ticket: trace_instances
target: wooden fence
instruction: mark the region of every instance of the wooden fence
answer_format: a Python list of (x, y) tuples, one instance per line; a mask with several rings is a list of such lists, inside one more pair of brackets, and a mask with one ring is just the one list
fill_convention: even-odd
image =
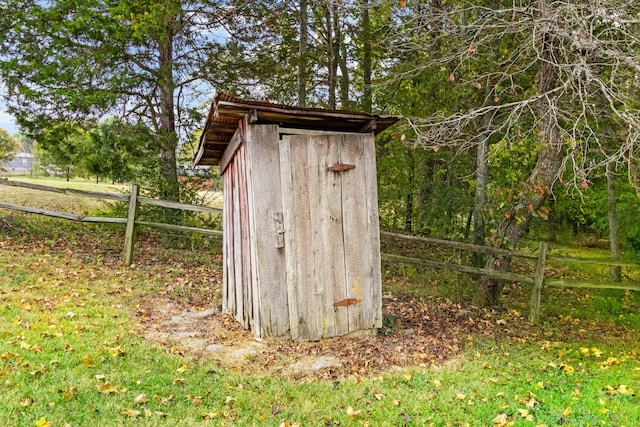
[(127, 218), (91, 217), (30, 207), (0, 201), (0, 208), (3, 208), (81, 222), (125, 224), (124, 260), (125, 266), (132, 263), (136, 231), (139, 225), (193, 233), (221, 236), (222, 231), (185, 226), (173, 224), (144, 221), (137, 218), (139, 204), (148, 204), (167, 208), (200, 212), (211, 214), (222, 214), (222, 209), (194, 205), (140, 196), (138, 185), (134, 184), (130, 194), (90, 191), (67, 188), (59, 188), (7, 180), (9, 179), (0, 179), (0, 185), (4, 185), (57, 193), (74, 195), (104, 200), (111, 200), (129, 203)]
[(381, 235), (396, 239), (415, 242), (421, 242), (449, 248), (497, 256), (528, 259), (536, 261), (533, 276), (508, 272), (503, 272), (465, 265), (386, 254), (382, 254), (383, 260), (451, 270), (491, 277), (497, 279), (526, 283), (532, 285), (529, 319), (534, 323), (539, 320), (542, 291), (544, 286), (555, 287), (587, 288), (602, 289), (620, 289), (634, 291), (640, 291), (640, 283), (604, 282), (561, 279), (545, 277), (545, 268), (548, 262), (569, 263), (584, 263), (608, 266), (615, 266), (640, 268), (640, 262), (636, 262), (597, 258), (583, 258), (560, 256), (548, 256), (548, 244), (542, 241), (537, 255), (526, 254), (514, 251), (496, 248), (450, 241), (399, 234), (381, 231)]
[[(542, 291), (545, 286), (558, 287), (609, 289), (617, 289), (640, 291), (640, 283), (604, 282), (560, 279), (545, 277), (545, 267), (548, 262), (573, 263), (585, 263), (609, 266), (640, 268), (640, 262), (623, 261), (608, 259), (580, 258), (561, 256), (548, 256), (548, 245), (542, 241), (537, 255), (527, 254), (509, 250), (465, 243), (393, 233), (381, 230), (380, 235), (395, 239), (432, 244), (440, 247), (473, 252), (487, 255), (528, 259), (536, 262), (533, 275), (505, 272), (471, 266), (381, 253), (382, 260), (449, 270), (491, 277), (497, 279), (524, 283), (532, 285), (530, 308), (530, 320), (535, 323), (539, 319)], [(133, 184), (131, 194), (100, 192), (63, 188), (58, 188), (0, 179), (0, 185), (4, 185), (93, 198), (129, 202), (128, 218), (89, 217), (0, 202), (0, 208), (4, 208), (82, 222), (125, 224), (124, 262), (127, 266), (132, 262), (136, 230), (138, 226), (147, 226), (200, 234), (222, 236), (222, 231), (171, 224), (137, 220), (138, 205), (142, 203), (169, 208), (215, 214), (222, 214), (222, 209), (199, 206), (140, 196), (138, 186)]]

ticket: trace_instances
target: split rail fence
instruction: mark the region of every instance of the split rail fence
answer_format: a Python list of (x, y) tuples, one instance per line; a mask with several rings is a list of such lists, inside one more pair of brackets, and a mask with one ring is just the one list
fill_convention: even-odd
[(91, 217), (18, 205), (0, 201), (0, 208), (3, 208), (75, 221), (91, 223), (116, 223), (125, 225), (124, 252), (124, 265), (130, 265), (133, 259), (135, 236), (139, 226), (144, 226), (208, 235), (222, 236), (222, 231), (164, 223), (141, 220), (137, 218), (138, 208), (141, 203), (174, 209), (201, 212), (211, 214), (222, 214), (222, 209), (194, 205), (146, 197), (139, 195), (139, 188), (137, 184), (132, 184), (131, 194), (91, 191), (67, 188), (60, 188), (0, 179), (0, 185), (10, 186), (63, 194), (69, 194), (103, 200), (111, 200), (129, 203), (127, 218)]
[(532, 285), (529, 320), (534, 323), (539, 320), (542, 290), (544, 286), (553, 287), (607, 289), (618, 289), (634, 291), (640, 291), (640, 283), (631, 283), (562, 279), (545, 277), (545, 267), (548, 262), (567, 263), (582, 263), (606, 266), (614, 266), (640, 268), (640, 262), (625, 261), (602, 258), (584, 258), (561, 256), (549, 256), (547, 242), (541, 242), (537, 255), (527, 254), (509, 250), (465, 243), (393, 233), (381, 231), (381, 235), (401, 240), (427, 243), (441, 247), (474, 252), (498, 257), (531, 259), (536, 261), (535, 268), (533, 276), (509, 272), (503, 272), (471, 266), (386, 254), (382, 253), (382, 259), (387, 261), (404, 263), (427, 267), (444, 269), (490, 277), (496, 279), (524, 283)]
[[(640, 262), (624, 261), (609, 259), (580, 258), (548, 255), (548, 245), (542, 241), (537, 255), (527, 254), (509, 250), (465, 243), (393, 233), (381, 230), (380, 235), (410, 242), (422, 242), (440, 247), (472, 252), (499, 257), (528, 259), (536, 262), (533, 276), (517, 273), (499, 271), (471, 266), (381, 253), (382, 260), (448, 270), (489, 277), (502, 280), (525, 283), (532, 286), (530, 305), (530, 320), (535, 323), (539, 320), (542, 290), (544, 286), (557, 287), (608, 289), (620, 289), (640, 292), (640, 283), (604, 282), (561, 279), (545, 277), (545, 267), (548, 262), (571, 263), (586, 263), (607, 266), (614, 266), (640, 268)], [(0, 201), (0, 208), (3, 208), (82, 222), (101, 223), (116, 223), (126, 225), (124, 244), (124, 263), (128, 265), (132, 263), (136, 230), (139, 225), (200, 234), (222, 236), (222, 231), (171, 224), (139, 220), (137, 216), (139, 204), (143, 203), (168, 208), (200, 212), (211, 214), (222, 214), (222, 209), (186, 204), (140, 196), (138, 186), (134, 183), (130, 194), (88, 191), (66, 188), (59, 188), (0, 179), (0, 185), (5, 185), (30, 189), (101, 199), (129, 202), (127, 218), (90, 217), (23, 206)]]

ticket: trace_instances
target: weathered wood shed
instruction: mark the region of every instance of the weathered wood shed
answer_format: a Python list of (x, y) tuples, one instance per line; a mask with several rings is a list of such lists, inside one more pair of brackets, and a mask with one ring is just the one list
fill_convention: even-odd
[(223, 311), (231, 314), (258, 337), (290, 334), (293, 339), (303, 341), (332, 337), (381, 326), (381, 286), (378, 213), (374, 135), (398, 121), (397, 117), (286, 106), (238, 99), (220, 93), (214, 99), (194, 161), (198, 165), (218, 165), (224, 181), (223, 230)]

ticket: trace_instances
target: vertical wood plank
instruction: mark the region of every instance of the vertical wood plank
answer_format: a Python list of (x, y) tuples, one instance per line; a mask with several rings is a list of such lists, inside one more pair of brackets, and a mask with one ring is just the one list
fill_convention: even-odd
[(295, 214), (296, 204), (294, 199), (293, 182), (293, 174), (291, 156), (291, 142), (290, 137), (283, 137), (279, 148), (281, 172), (281, 183), (283, 195), (282, 201), (283, 205), (283, 217), (285, 228), (285, 257), (287, 277), (287, 290), (290, 330), (291, 338), (295, 340), (300, 340), (301, 334), (299, 323), (298, 301), (296, 289), (299, 280), (296, 255), (298, 249), (298, 245), (295, 227)]
[(233, 207), (232, 217), (234, 233), (233, 234), (233, 255), (234, 277), (234, 285), (235, 309), (233, 313), (237, 321), (241, 323), (246, 329), (250, 326), (245, 322), (243, 292), (243, 268), (241, 248), (242, 244), (241, 239), (241, 222), (239, 210), (240, 202), (240, 191), (239, 162), (236, 156), (233, 163), (233, 198), (232, 203)]
[(279, 336), (288, 333), (290, 324), (288, 305), (284, 235), (279, 234), (282, 244), (277, 249), (274, 222), (274, 217), (279, 217), (283, 223), (283, 215), (278, 125), (248, 125), (246, 138), (247, 178), (250, 213), (250, 228), (249, 233), (251, 244), (252, 262), (251, 266), (254, 296), (254, 316), (260, 323), (261, 336)]
[(530, 321), (535, 324), (539, 319), (541, 300), (541, 292), (544, 279), (544, 272), (546, 261), (548, 245), (544, 242), (540, 242), (539, 254), (535, 272), (530, 305)]
[(249, 209), (248, 205), (247, 182), (246, 159), (245, 153), (246, 149), (244, 143), (238, 150), (236, 154), (236, 161), (238, 165), (239, 208), (240, 220), (240, 257), (242, 265), (242, 290), (243, 320), (245, 327), (254, 330), (256, 326), (254, 323), (253, 310), (253, 293), (251, 275), (251, 255), (249, 235), (249, 219), (248, 215)]
[(137, 197), (138, 198), (139, 189), (137, 184), (133, 184), (132, 187), (129, 202), (127, 221), (125, 230), (124, 249), (124, 257), (123, 261), (126, 266), (131, 265), (132, 261), (136, 235), (136, 227), (135, 223), (138, 207)]
[(363, 313), (363, 318), (366, 319), (365, 327), (369, 325), (374, 328), (380, 328), (382, 325), (382, 291), (380, 241), (379, 211), (378, 198), (375, 140), (373, 132), (361, 135), (364, 146), (364, 183), (366, 190), (365, 196), (366, 204), (367, 226), (367, 234), (369, 237), (369, 253), (368, 266), (371, 279), (371, 286), (368, 293), (370, 296), (370, 305), (365, 305), (362, 307)]
[(364, 144), (360, 134), (343, 135), (341, 162), (356, 165), (354, 169), (348, 170), (341, 173), (342, 181), (342, 212), (344, 224), (345, 270), (349, 298), (359, 299), (359, 303), (347, 307), (350, 332), (370, 328), (369, 319), (363, 319), (363, 310), (368, 312), (371, 305), (371, 291), (373, 278), (371, 277), (370, 262), (371, 241), (368, 228), (368, 219), (366, 211), (366, 200), (369, 196), (365, 183), (364, 152)]
[(334, 330), (324, 330), (324, 337), (346, 335), (349, 331), (348, 307), (335, 307), (333, 303), (349, 298), (349, 292), (346, 280), (345, 267), (344, 225), (342, 210), (342, 172), (332, 171), (328, 167), (341, 163), (342, 136), (336, 135), (322, 137), (326, 158), (324, 163), (318, 166), (324, 176), (324, 180), (322, 188), (318, 190), (323, 195), (322, 216), (325, 222), (320, 223), (320, 234), (323, 238), (318, 243), (323, 250), (320, 258), (318, 267), (324, 270), (326, 278), (325, 294), (323, 303), (325, 319), (333, 319)]
[(230, 162), (223, 176), (223, 288), (222, 309), (223, 313), (233, 313), (235, 297), (233, 293), (234, 285), (234, 275), (232, 271), (233, 265), (233, 222), (231, 212), (233, 208), (233, 192), (232, 188), (233, 176), (233, 162)]

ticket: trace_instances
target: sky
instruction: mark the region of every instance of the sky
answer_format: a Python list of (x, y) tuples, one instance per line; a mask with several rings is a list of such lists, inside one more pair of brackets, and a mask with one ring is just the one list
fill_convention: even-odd
[(13, 120), (13, 117), (11, 116), (2, 109), (2, 105), (0, 103), (0, 127), (7, 131), (11, 136), (18, 132), (18, 130)]

